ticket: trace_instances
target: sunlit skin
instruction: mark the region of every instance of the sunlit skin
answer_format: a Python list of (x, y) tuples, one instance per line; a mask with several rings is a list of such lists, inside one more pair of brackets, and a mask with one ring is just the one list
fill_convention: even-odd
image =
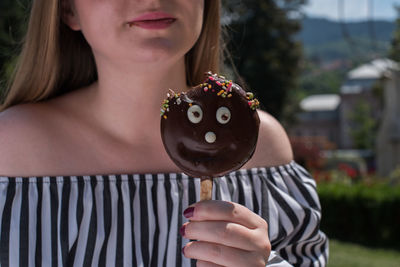
[[(63, 0), (63, 20), (71, 29), (82, 32), (93, 50), (98, 71), (98, 81), (89, 86), (46, 102), (16, 106), (0, 114), (0, 144), (2, 151), (0, 158), (1, 175), (15, 176), (66, 175), (85, 175), (119, 173), (140, 173), (181, 172), (169, 158), (163, 147), (159, 131), (160, 113), (160, 104), (165, 97), (168, 87), (187, 91), (184, 56), (195, 43), (201, 31), (204, 2), (199, 0), (72, 0)], [(185, 226), (184, 238), (202, 240), (189, 243), (184, 250), (184, 255), (189, 258), (198, 259), (197, 266), (265, 266), (270, 250), (267, 222), (245, 207), (232, 203), (220, 201), (209, 201), (193, 204), (194, 214)], [(260, 111), (260, 132), (257, 148), (253, 158), (243, 167), (272, 166), (286, 164), (292, 160), (291, 148), (284, 131), (277, 121), (266, 113)], [(166, 29), (151, 30), (128, 25), (130, 21), (146, 13), (157, 11), (167, 12), (177, 19)]]

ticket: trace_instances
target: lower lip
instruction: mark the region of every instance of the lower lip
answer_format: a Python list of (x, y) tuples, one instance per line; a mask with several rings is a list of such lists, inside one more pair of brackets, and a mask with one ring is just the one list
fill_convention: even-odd
[(129, 23), (130, 28), (131, 27), (136, 26), (141, 28), (153, 30), (169, 28), (168, 27), (175, 22), (175, 19), (163, 19), (161, 20), (153, 20), (141, 21), (137, 21)]

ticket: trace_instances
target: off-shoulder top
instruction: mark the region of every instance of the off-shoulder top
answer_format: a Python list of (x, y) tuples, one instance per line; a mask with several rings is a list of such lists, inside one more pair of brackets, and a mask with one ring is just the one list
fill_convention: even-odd
[[(195, 261), (184, 257), (180, 249), (189, 241), (179, 235), (179, 227), (188, 220), (183, 216), (184, 209), (189, 205), (199, 200), (200, 181), (179, 173), (98, 175), (90, 176), (26, 177), (0, 177), (0, 266), (130, 266), (195, 266)], [(321, 210), (315, 183), (306, 170), (294, 162), (278, 167), (243, 169), (214, 180), (213, 199), (237, 202), (263, 217), (268, 223), (272, 250), (268, 266), (326, 266), (328, 253), (328, 239), (319, 229)]]

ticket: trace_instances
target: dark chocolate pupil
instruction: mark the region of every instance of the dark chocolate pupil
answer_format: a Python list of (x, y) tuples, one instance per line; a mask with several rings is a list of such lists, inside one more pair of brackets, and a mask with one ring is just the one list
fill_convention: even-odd
[(200, 117), (200, 113), (196, 111), (192, 113), (194, 117), (199, 118)]
[(229, 119), (229, 116), (227, 114), (223, 114), (221, 117), (221, 119), (225, 121)]

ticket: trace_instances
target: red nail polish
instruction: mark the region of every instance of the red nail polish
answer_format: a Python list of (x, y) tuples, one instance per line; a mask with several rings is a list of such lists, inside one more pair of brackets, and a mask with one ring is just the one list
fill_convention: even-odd
[(191, 218), (193, 216), (194, 212), (194, 207), (188, 207), (183, 213), (186, 218)]
[(180, 229), (180, 234), (183, 236), (185, 236), (185, 231), (186, 225), (182, 225), (182, 227)]

